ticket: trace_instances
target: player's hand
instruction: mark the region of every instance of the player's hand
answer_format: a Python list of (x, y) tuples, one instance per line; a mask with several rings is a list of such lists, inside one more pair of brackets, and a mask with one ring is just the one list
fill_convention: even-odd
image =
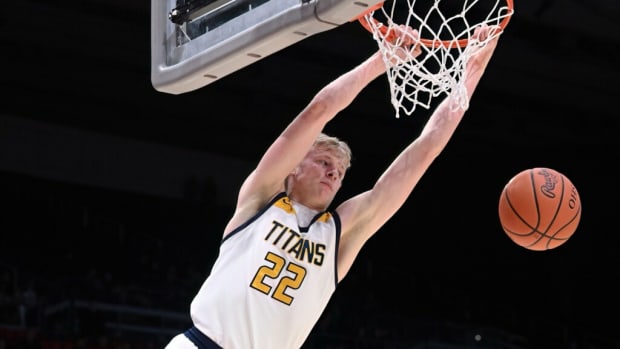
[(476, 28), (470, 40), (477, 40), (481, 45), (480, 49), (472, 55), (468, 63), (468, 70), (470, 74), (479, 69), (485, 69), (496, 47), (502, 30), (497, 26), (490, 26), (484, 25)]
[(406, 25), (400, 25), (395, 27), (390, 28), (387, 33), (386, 40), (389, 40), (393, 45), (394, 54), (391, 62), (395, 65), (408, 61), (416, 57), (422, 53), (420, 40), (418, 31)]
[(483, 43), (490, 39), (496, 41), (498, 37), (501, 33), (501, 27), (497, 26), (482, 25), (475, 28), (474, 32), (471, 39), (475, 40), (479, 42)]

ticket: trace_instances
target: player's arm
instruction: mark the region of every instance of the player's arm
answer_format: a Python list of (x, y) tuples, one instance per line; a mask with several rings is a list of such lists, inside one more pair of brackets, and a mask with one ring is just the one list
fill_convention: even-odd
[(257, 166), (246, 179), (240, 188), (235, 212), (232, 219), (225, 230), (225, 234), (233, 229), (257, 212), (262, 207), (276, 194), (284, 189), (283, 185), (286, 178), (303, 159), (326, 124), (340, 111), (350, 104), (363, 88), (380, 75), (386, 71), (380, 55), (376, 53), (348, 72), (342, 75), (321, 89), (310, 102), (294, 119), (269, 147), (260, 160)]
[[(342, 220), (343, 230), (339, 252), (339, 278), (344, 277), (362, 246), (387, 220), (391, 218), (404, 203), (422, 176), (434, 160), (445, 147), (465, 113), (463, 109), (452, 110), (448, 97), (437, 107), (416, 139), (403, 150), (380, 177), (373, 188), (342, 203), (337, 209)], [(465, 74), (465, 85), (470, 99), (479, 81), (497, 44), (497, 37), (470, 59)]]

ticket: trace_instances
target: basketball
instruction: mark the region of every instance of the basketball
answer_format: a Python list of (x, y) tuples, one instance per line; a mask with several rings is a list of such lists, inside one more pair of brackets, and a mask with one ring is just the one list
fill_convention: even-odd
[(541, 251), (553, 249), (563, 244), (573, 235), (577, 228), (581, 217), (581, 202), (577, 189), (565, 175), (553, 169), (540, 167), (525, 170), (517, 174), (507, 182), (501, 193), (499, 203), (499, 220), (504, 231), (513, 242), (529, 250)]

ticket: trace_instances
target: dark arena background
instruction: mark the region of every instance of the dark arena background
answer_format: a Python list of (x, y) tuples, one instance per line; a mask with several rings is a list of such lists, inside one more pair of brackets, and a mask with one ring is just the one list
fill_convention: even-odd
[[(203, 88), (176, 96), (156, 91), (150, 81), (150, 5), (149, 1), (91, 0), (19, 0), (0, 3), (0, 88), (0, 348), (56, 349), (161, 349), (171, 337), (189, 326), (189, 304), (216, 257), (221, 232), (233, 208), (238, 187), (269, 144), (323, 85), (360, 62), (377, 48), (369, 33), (356, 22), (307, 38)], [(403, 208), (366, 245), (348, 276), (343, 280), (304, 348), (529, 349), (620, 349), (617, 317), (620, 311), (618, 218), (620, 214), (617, 163), (619, 159), (620, 3), (616, 0), (515, 0), (515, 11), (456, 135), (426, 173)], [(576, 185), (584, 205), (580, 225), (569, 241), (554, 250), (533, 252), (512, 243), (500, 227), (497, 210), (500, 193), (505, 183), (522, 169), (547, 166), (565, 174)], [(386, 77), (379, 77), (325, 130), (349, 142), (355, 157), (337, 201), (369, 187), (397, 153), (417, 135), (426, 115), (394, 117)]]

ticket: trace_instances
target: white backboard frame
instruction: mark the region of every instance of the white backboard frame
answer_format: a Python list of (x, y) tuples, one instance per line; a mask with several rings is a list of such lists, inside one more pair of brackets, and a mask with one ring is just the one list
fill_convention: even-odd
[(343, 24), (350, 22), (382, 1), (376, 0), (354, 1), (348, 0), (270, 0), (193, 39), (182, 37), (182, 26), (171, 21), (168, 14), (176, 7), (177, 0), (151, 0), (151, 83), (157, 91), (173, 94), (180, 94), (195, 90), (214, 82), (240, 69), (314, 34), (335, 28)]

